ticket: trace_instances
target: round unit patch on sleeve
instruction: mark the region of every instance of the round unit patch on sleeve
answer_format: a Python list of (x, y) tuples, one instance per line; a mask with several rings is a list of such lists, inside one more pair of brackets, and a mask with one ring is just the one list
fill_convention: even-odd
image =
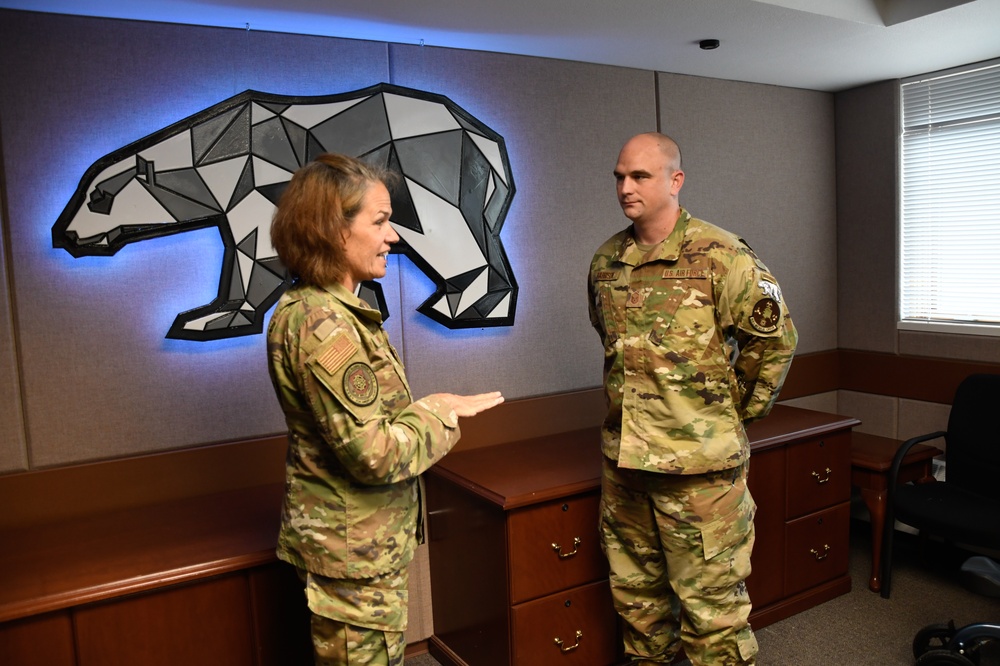
[(762, 333), (769, 333), (774, 332), (778, 328), (781, 318), (781, 312), (778, 303), (772, 298), (765, 297), (756, 302), (749, 317), (750, 322), (754, 329)]
[(378, 384), (374, 373), (370, 366), (363, 362), (355, 362), (348, 367), (343, 376), (343, 387), (345, 395), (350, 401), (359, 406), (367, 406), (372, 404), (378, 396)]

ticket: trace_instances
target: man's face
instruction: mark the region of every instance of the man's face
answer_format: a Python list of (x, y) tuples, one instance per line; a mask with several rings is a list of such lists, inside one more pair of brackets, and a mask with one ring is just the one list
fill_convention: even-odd
[(626, 217), (636, 223), (653, 222), (662, 214), (671, 210), (676, 206), (676, 197), (683, 182), (683, 172), (672, 169), (667, 156), (653, 138), (639, 135), (626, 143), (620, 153), (614, 173), (616, 179), (618, 200)]

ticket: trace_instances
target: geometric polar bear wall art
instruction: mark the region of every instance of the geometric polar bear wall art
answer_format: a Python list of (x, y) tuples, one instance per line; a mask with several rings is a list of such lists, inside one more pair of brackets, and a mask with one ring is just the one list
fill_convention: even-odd
[[(406, 254), (437, 286), (417, 310), (448, 328), (511, 326), (514, 318), (518, 288), (499, 236), (515, 190), (504, 139), (445, 96), (383, 84), (352, 92), (323, 96), (285, 96), (249, 90), (162, 129), (100, 159), (89, 168), (52, 230), (53, 247), (64, 249), (74, 256), (113, 255), (128, 243), (217, 225), (225, 247), (217, 297), (209, 303), (178, 314), (165, 337), (204, 341), (261, 333), (266, 313), (291, 282), (270, 244), (270, 223), (276, 203), (294, 170), (325, 152), (348, 154), (397, 172), (402, 178), (392, 194), (393, 224), (402, 239), (392, 250)], [(380, 286), (368, 281), (359, 295), (386, 312)]]

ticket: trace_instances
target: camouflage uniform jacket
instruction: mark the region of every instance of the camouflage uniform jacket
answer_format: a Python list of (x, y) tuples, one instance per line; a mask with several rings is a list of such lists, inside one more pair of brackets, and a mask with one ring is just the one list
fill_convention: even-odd
[(603, 453), (622, 467), (679, 474), (699, 474), (738, 466), (749, 458), (749, 445), (743, 424), (766, 416), (777, 396), (791, 361), (798, 337), (775, 279), (741, 238), (689, 215), (684, 208), (670, 236), (646, 254), (637, 246), (630, 227), (612, 237), (598, 249), (591, 264), (588, 284), (591, 320), (605, 347), (604, 380), (609, 410), (602, 428)]
[(270, 377), (288, 425), (289, 445), (286, 463), (286, 491), (277, 551), (279, 558), (310, 572), (333, 578), (368, 578), (402, 569), (412, 558), (416, 546), (420, 505), (418, 476), (446, 454), (459, 439), (458, 418), (450, 408), (429, 397), (413, 403), (401, 361), (382, 328), (380, 315), (339, 284), (325, 289), (307, 286), (292, 287), (280, 298), (270, 322), (267, 337)]

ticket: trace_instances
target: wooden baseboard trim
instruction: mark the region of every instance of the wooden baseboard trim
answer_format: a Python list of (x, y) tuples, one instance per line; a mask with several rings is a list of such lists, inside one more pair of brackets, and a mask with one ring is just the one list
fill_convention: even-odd
[(442, 664), (446, 666), (467, 666), (466, 662), (455, 653), (436, 636), (432, 636), (429, 640), (429, 654)]
[(407, 643), (404, 653), (404, 658), (409, 658), (429, 653), (428, 643), (428, 639), (423, 640), (411, 643)]

